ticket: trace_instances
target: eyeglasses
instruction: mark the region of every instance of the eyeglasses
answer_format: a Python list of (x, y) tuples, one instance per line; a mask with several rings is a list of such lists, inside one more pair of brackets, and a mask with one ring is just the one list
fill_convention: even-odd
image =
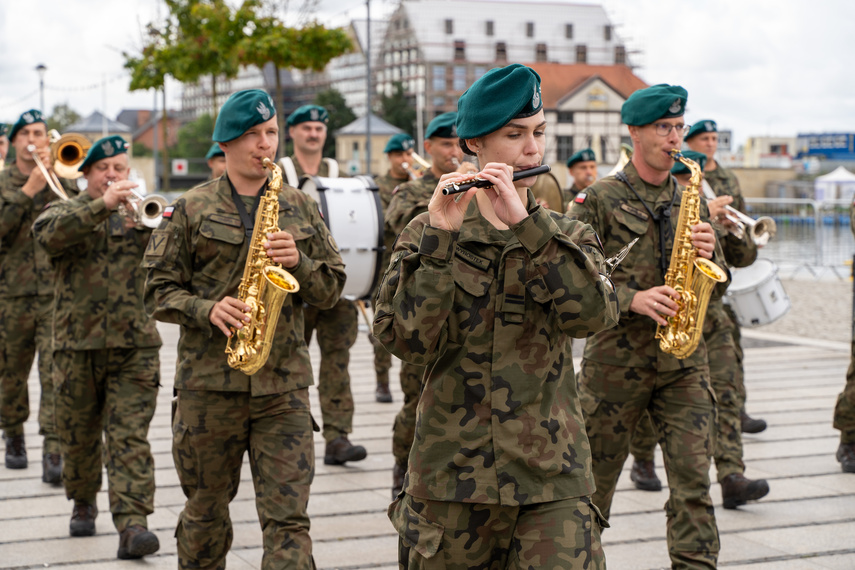
[(668, 123), (654, 123), (655, 132), (659, 135), (664, 137), (669, 135), (672, 129), (676, 130), (677, 135), (681, 137), (687, 133), (691, 125), (682, 124), (672, 125)]

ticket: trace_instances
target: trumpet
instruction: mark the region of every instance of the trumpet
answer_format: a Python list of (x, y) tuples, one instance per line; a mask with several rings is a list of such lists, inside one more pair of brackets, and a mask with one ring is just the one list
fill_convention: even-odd
[[(751, 217), (726, 204), (724, 217), (734, 225), (726, 229), (738, 239), (742, 239), (745, 234), (746, 228), (748, 228), (749, 234), (757, 247), (762, 247), (766, 245), (770, 239), (776, 235), (777, 231), (777, 225), (773, 218), (766, 216), (762, 216), (756, 219)], [(708, 183), (704, 180), (702, 184), (705, 196), (711, 200), (717, 197)]]
[[(127, 201), (127, 207), (124, 202), (119, 204), (118, 213), (123, 216), (131, 218), (138, 228), (145, 227), (151, 229), (156, 229), (160, 224), (165, 209), (168, 205), (167, 199), (162, 196), (154, 194), (145, 196), (131, 188), (131, 196)], [(113, 181), (108, 181), (107, 186), (113, 185)]]
[(431, 169), (431, 164), (414, 152), (412, 155), (413, 160), (413, 164), (408, 163), (406, 162), (401, 165), (406, 170), (407, 170), (412, 180), (418, 179), (424, 176), (425, 173)]
[(68, 133), (61, 136), (57, 131), (52, 129), (47, 133), (50, 141), (51, 159), (49, 170), (36, 152), (36, 145), (27, 145), (27, 151), (32, 154), (33, 159), (45, 178), (50, 189), (59, 197), (64, 200), (69, 200), (68, 196), (59, 180), (58, 175), (68, 179), (77, 179), (83, 174), (77, 170), (84, 160), (92, 143), (85, 136), (75, 133)]

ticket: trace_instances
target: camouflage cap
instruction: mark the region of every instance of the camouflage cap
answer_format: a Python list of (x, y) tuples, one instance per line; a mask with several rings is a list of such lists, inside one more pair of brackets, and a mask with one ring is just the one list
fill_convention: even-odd
[(573, 154), (567, 161), (566, 166), (569, 168), (575, 164), (581, 162), (596, 161), (596, 157), (594, 152), (591, 148), (587, 148), (578, 151)]
[(217, 117), (212, 139), (216, 142), (228, 142), (241, 136), (251, 127), (267, 121), (275, 116), (276, 112), (273, 100), (267, 92), (257, 89), (239, 91), (231, 95), (222, 107)]
[(701, 120), (693, 123), (688, 132), (683, 139), (687, 141), (697, 135), (708, 132), (717, 132), (717, 125), (715, 121), (707, 119), (705, 120)]
[(541, 87), (541, 78), (532, 68), (519, 64), (513, 64), (505, 67), (491, 69), (474, 83), (458, 100), (458, 118), (457, 127), (459, 137), (468, 139), (480, 137), (498, 130), (515, 117), (525, 118), (534, 115), (542, 108)]
[(384, 149), (384, 153), (387, 153), (397, 151), (406, 151), (415, 147), (415, 142), (412, 137), (405, 133), (399, 133), (390, 138)]
[(213, 143), (209, 150), (205, 156), (205, 159), (208, 160), (220, 156), (225, 156), (224, 151), (220, 148), (219, 143)]
[(120, 135), (112, 135), (98, 140), (91, 146), (84, 160), (77, 170), (82, 172), (87, 167), (100, 160), (128, 152), (128, 144)]
[(425, 138), (428, 139), (433, 137), (446, 138), (457, 138), (458, 136), (456, 125), (458, 114), (457, 112), (447, 112), (436, 117), (429, 123), (425, 132)]
[(19, 130), (25, 126), (28, 125), (39, 122), (46, 123), (40, 110), (32, 109), (31, 110), (24, 112), (20, 117), (13, 125), (8, 136), (9, 140), (12, 141)]
[(635, 91), (624, 103), (621, 110), (621, 119), (626, 125), (643, 126), (662, 118), (680, 117), (684, 114), (688, 96), (687, 92), (683, 87), (661, 84)]
[(296, 109), (288, 116), (287, 123), (288, 126), (292, 126), (306, 122), (321, 122), (328, 125), (329, 119), (329, 113), (324, 107), (316, 105), (305, 105)]
[[(698, 152), (689, 150), (681, 151), (681, 152), (684, 157), (697, 163), (702, 171), (704, 170), (707, 159), (705, 154)], [(675, 175), (686, 174), (690, 173), (690, 169), (679, 161), (676, 161), (670, 172)]]

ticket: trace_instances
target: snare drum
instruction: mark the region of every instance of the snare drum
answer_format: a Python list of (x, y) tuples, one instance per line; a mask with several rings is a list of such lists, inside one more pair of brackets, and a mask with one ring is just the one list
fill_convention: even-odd
[(758, 259), (751, 266), (743, 268), (736, 268), (731, 270), (732, 280), (726, 294), (725, 300), (732, 308), (737, 318), (738, 324), (743, 327), (755, 327), (765, 325), (773, 322), (781, 317), (789, 311), (791, 305), (788, 297), (777, 274), (777, 266), (771, 261), (767, 259)]
[(300, 189), (316, 200), (326, 223), (340, 250), (341, 256), (346, 266), (345, 270), (347, 278), (342, 295), (349, 300), (366, 299), (372, 294), (382, 270), (383, 246), (383, 213), (378, 187), (370, 176), (358, 176), (350, 178), (328, 178), (312, 176), (303, 178), (300, 183)]

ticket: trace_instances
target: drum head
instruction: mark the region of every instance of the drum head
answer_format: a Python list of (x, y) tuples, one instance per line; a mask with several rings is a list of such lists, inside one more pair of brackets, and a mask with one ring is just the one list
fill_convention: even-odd
[(735, 268), (731, 269), (732, 280), (728, 290), (732, 292), (755, 288), (767, 280), (777, 273), (777, 267), (771, 260), (760, 258), (755, 261), (752, 265), (742, 268)]

